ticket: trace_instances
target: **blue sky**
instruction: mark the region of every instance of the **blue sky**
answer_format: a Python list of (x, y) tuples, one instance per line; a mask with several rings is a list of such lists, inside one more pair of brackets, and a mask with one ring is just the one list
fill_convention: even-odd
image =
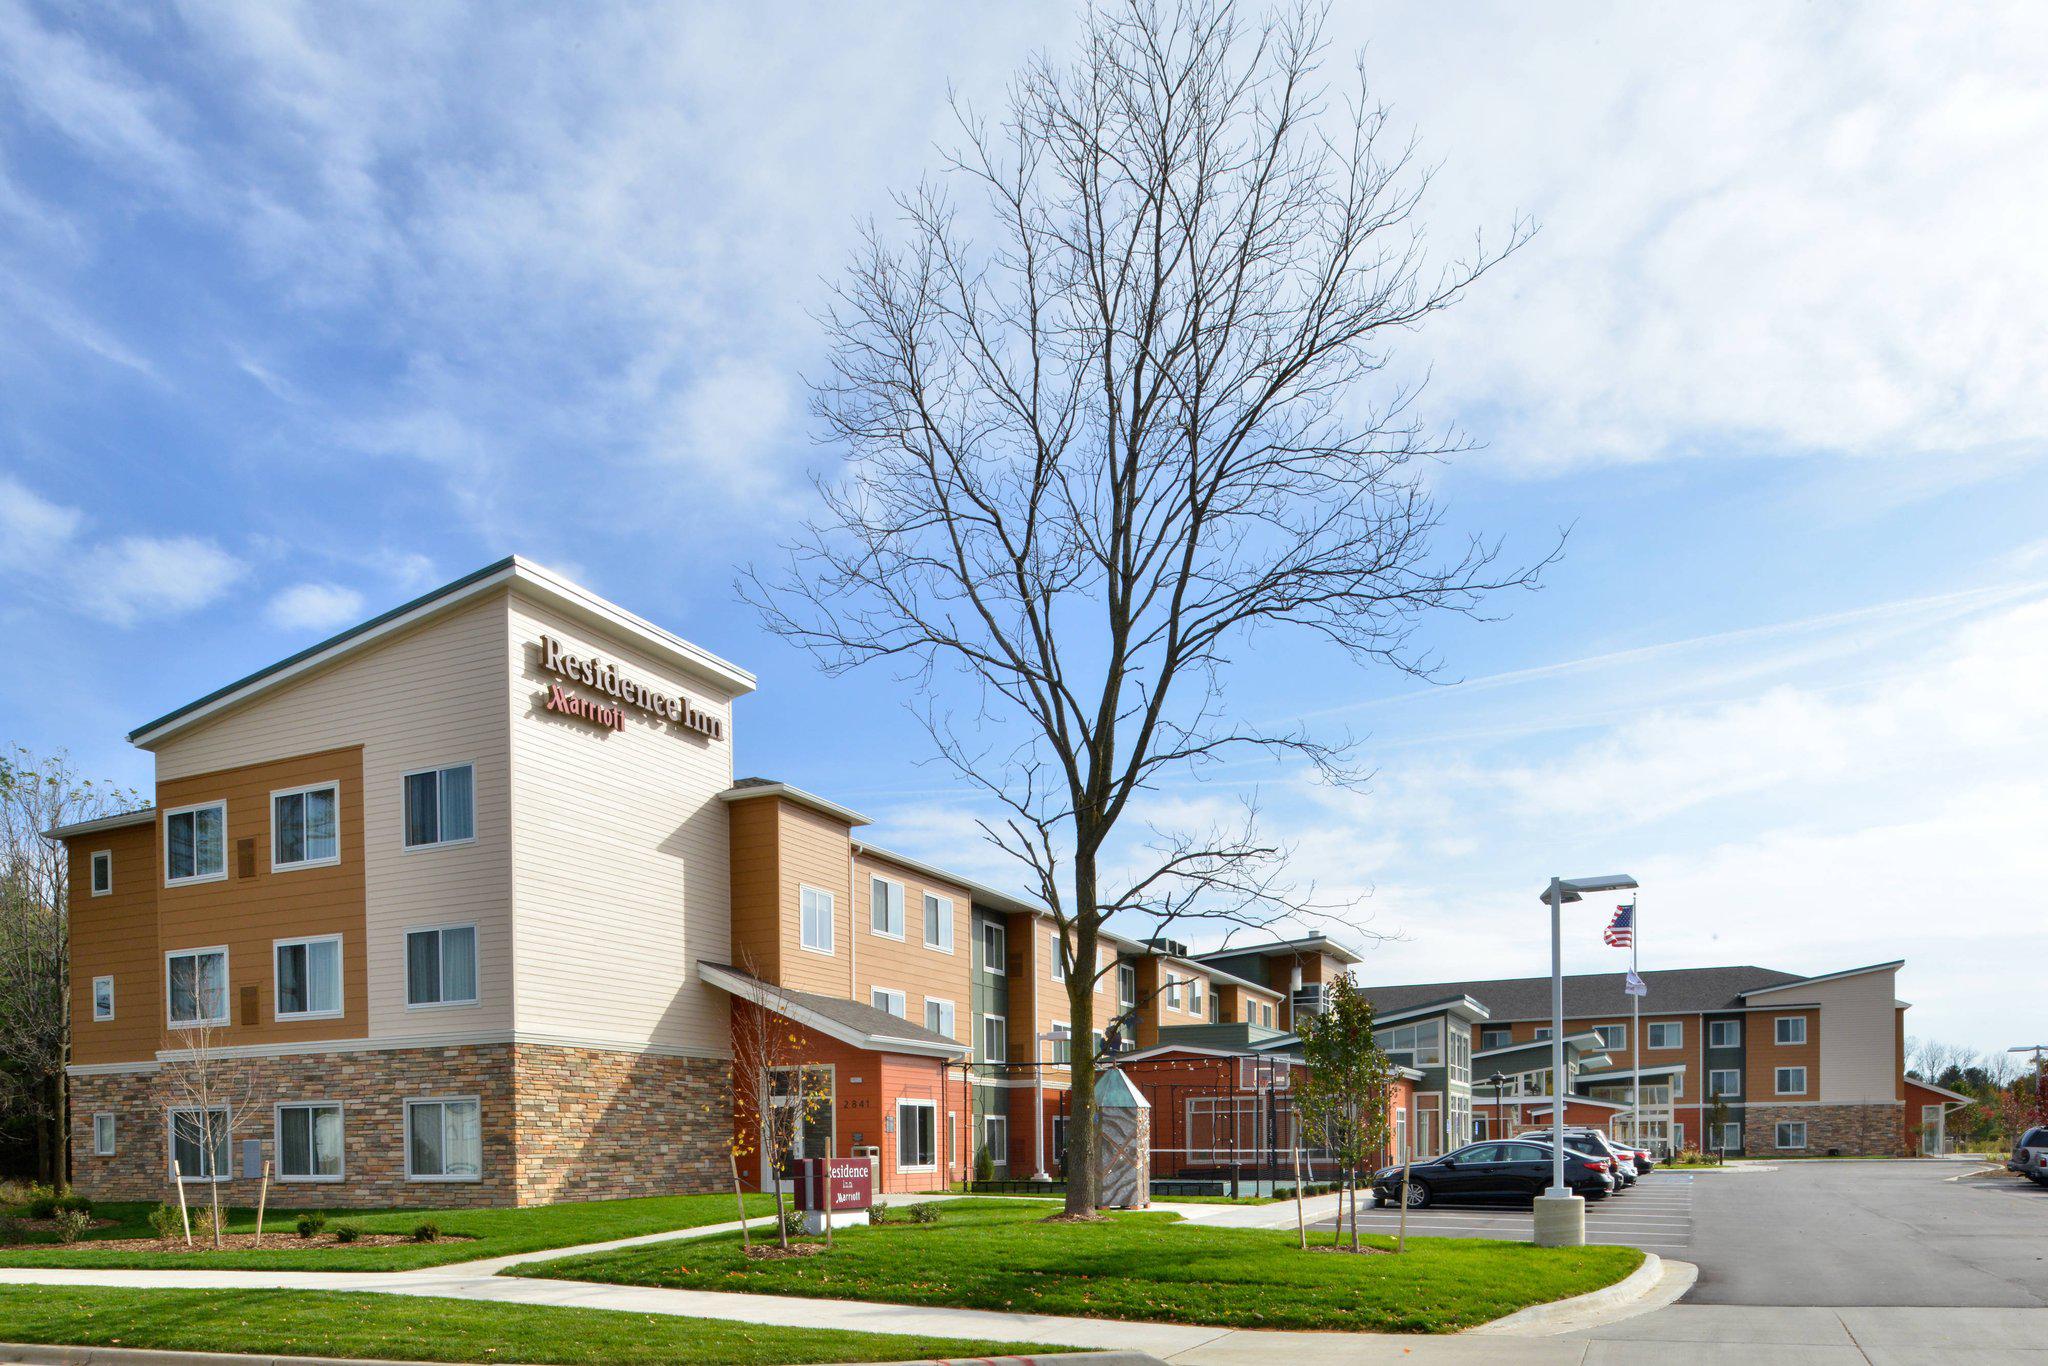
[[(1453, 687), (1428, 688), (1303, 648), (1261, 651), (1234, 684), (1239, 707), (1361, 733), (1378, 775), (1369, 793), (1329, 793), (1284, 770), (1247, 769), (1157, 795), (1156, 813), (1186, 818), (1253, 788), (1307, 877), (1362, 901), (1369, 979), (1535, 972), (1544, 964), (1535, 894), (1547, 875), (1625, 868), (1643, 878), (1646, 964), (1750, 961), (1818, 972), (1903, 955), (1914, 1031), (1989, 1050), (2038, 1037), (2048, 851), (2048, 338), (2046, 17), (2035, 7), (1859, 12), (1773, 5), (1651, 14), (1636, 6), (1358, 6), (1335, 22), (1438, 172), (1427, 214), (1440, 242), (1533, 213), (1543, 228), (1529, 248), (1405, 353), (1432, 376), (1428, 407), (1486, 444), (1437, 476), (1455, 522), (1531, 551), (1570, 525), (1567, 558), (1505, 621), (1436, 631)], [(802, 378), (821, 358), (814, 311), (861, 218), (934, 165), (948, 86), (987, 101), (1027, 50), (1072, 36), (1070, 7), (42, 5), (0, 0), (0, 602), (3, 735), (140, 785), (149, 766), (120, 739), (132, 725), (360, 617), (512, 550), (549, 562), (761, 675), (735, 726), (741, 767), (822, 789), (875, 815), (881, 839), (1000, 878), (885, 675), (826, 682), (733, 600), (730, 579), (811, 508), (807, 475), (832, 463), (805, 414)], [(1574, 969), (1613, 968), (1589, 910), (1569, 949)]]

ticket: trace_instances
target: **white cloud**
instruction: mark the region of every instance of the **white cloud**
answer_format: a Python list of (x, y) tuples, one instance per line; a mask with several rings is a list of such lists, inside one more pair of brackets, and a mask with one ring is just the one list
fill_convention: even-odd
[(129, 626), (148, 619), (183, 615), (211, 604), (243, 577), (247, 566), (210, 540), (188, 536), (168, 537), (126, 536), (81, 553), (70, 576), (75, 597), (85, 611), (115, 626)]
[(35, 572), (50, 568), (82, 523), (82, 514), (76, 509), (53, 504), (12, 479), (0, 475), (0, 566), (10, 570)]
[(328, 583), (302, 583), (285, 588), (274, 596), (268, 606), (266, 614), (272, 623), (282, 629), (294, 631), (327, 631), (361, 619), (364, 614), (364, 600), (362, 594), (350, 588)]

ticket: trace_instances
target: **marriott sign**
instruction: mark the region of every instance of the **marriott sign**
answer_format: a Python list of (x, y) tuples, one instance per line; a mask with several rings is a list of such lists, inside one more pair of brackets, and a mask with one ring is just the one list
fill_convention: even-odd
[(712, 740), (723, 739), (723, 719), (698, 708), (684, 696), (660, 691), (623, 675), (616, 664), (591, 655), (578, 655), (554, 638), (542, 634), (538, 641), (539, 663), (544, 671), (605, 694), (609, 701), (581, 697), (558, 684), (552, 686), (545, 706), (548, 710), (579, 717), (614, 729), (624, 730), (626, 709), (635, 709)]

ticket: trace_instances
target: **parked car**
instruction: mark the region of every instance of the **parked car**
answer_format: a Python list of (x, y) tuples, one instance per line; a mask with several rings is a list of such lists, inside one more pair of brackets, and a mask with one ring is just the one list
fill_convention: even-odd
[(2028, 1130), (2022, 1134), (2007, 1164), (2008, 1169), (2023, 1173), (2036, 1180), (2048, 1183), (2048, 1126), (2039, 1126)]
[[(1410, 1208), (1424, 1208), (1439, 1200), (1531, 1200), (1549, 1187), (1552, 1174), (1552, 1152), (1550, 1146), (1525, 1139), (1476, 1142), (1434, 1159), (1415, 1162), (1408, 1168), (1407, 1203)], [(1573, 1150), (1568, 1144), (1565, 1154), (1565, 1182), (1572, 1191), (1590, 1199), (1602, 1198), (1616, 1190), (1611, 1159)], [(1403, 1168), (1396, 1164), (1374, 1174), (1373, 1199), (1379, 1207), (1402, 1200)]]
[(1638, 1148), (1633, 1150), (1636, 1158), (1635, 1164), (1639, 1173), (1646, 1174), (1654, 1167), (1654, 1158), (1650, 1150)]
[[(1635, 1150), (1623, 1148), (1599, 1130), (1581, 1127), (1567, 1127), (1564, 1132), (1566, 1147), (1611, 1161), (1617, 1180), (1617, 1189), (1624, 1189), (1635, 1184), (1640, 1171), (1635, 1163)], [(1531, 1130), (1522, 1136), (1535, 1141), (1548, 1141), (1551, 1130)]]

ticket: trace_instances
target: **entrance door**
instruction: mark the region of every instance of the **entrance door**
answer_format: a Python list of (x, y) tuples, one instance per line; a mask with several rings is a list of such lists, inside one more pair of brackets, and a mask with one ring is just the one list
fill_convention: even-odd
[[(835, 1105), (834, 1070), (830, 1065), (814, 1065), (802, 1068), (779, 1068), (771, 1070), (769, 1105), (772, 1112), (799, 1111), (792, 1119), (791, 1155), (796, 1158), (835, 1157), (833, 1123)], [(774, 1176), (775, 1161), (768, 1142), (762, 1142), (762, 1190), (772, 1190), (771, 1179), (787, 1191), (791, 1184)]]

